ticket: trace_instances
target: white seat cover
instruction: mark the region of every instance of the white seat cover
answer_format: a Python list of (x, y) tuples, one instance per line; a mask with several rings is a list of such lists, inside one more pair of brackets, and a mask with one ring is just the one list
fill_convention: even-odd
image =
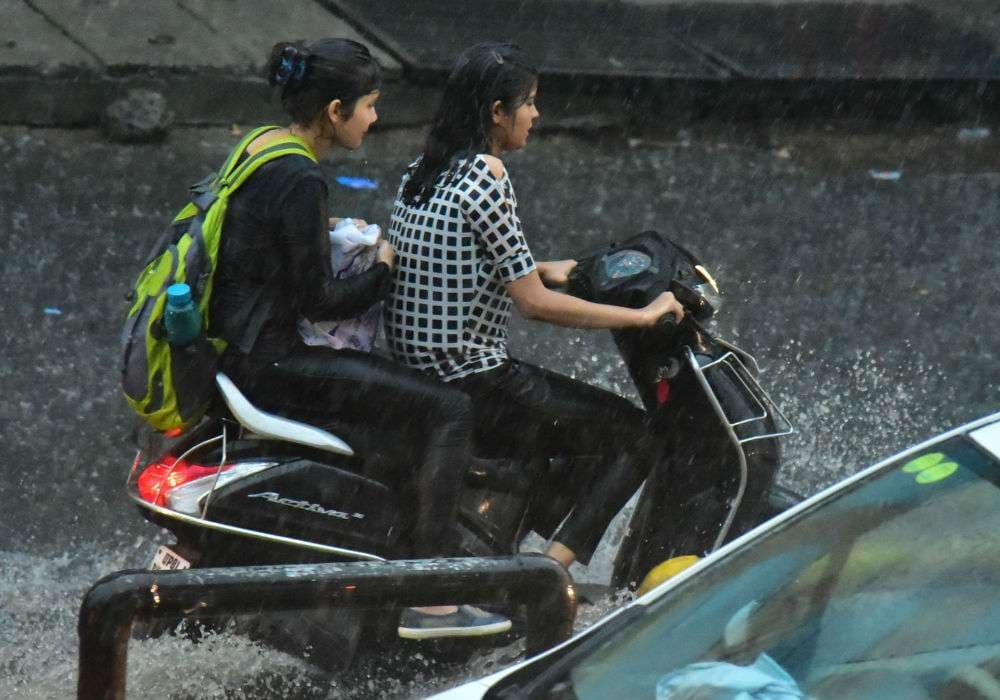
[(261, 438), (286, 441), (349, 456), (354, 454), (352, 449), (341, 439), (324, 430), (293, 420), (277, 416), (256, 408), (224, 373), (216, 373), (216, 382), (229, 409), (239, 423)]

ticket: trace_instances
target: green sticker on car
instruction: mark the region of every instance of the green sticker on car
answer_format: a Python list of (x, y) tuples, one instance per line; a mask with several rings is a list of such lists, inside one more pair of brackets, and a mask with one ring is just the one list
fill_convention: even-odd
[(918, 484), (930, 484), (943, 480), (955, 472), (959, 466), (956, 462), (948, 460), (945, 454), (940, 452), (935, 452), (922, 455), (910, 461), (903, 466), (902, 470), (907, 473), (917, 473), (916, 480)]

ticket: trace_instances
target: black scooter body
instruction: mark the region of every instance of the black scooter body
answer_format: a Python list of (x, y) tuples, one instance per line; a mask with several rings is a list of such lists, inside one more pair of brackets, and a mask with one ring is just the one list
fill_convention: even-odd
[[(658, 437), (656, 466), (647, 479), (616, 561), (612, 585), (635, 585), (657, 564), (676, 554), (704, 554), (753, 527), (776, 508), (768, 502), (779, 463), (778, 437), (791, 431), (756, 381), (753, 359), (714, 337), (700, 324), (714, 313), (707, 273), (700, 272), (695, 258), (661, 234), (649, 231), (580, 260), (566, 292), (588, 300), (639, 308), (669, 289), (684, 304), (688, 315), (679, 325), (663, 323), (653, 328), (613, 331), (614, 338), (647, 413), (647, 428)], [(293, 443), (255, 437), (222, 412), (177, 439), (150, 432), (130, 476), (130, 493), (145, 517), (175, 534), (177, 548), (193, 567), (314, 562), (358, 558), (409, 558), (412, 509), (406, 478), (413, 466), (393, 464), (393, 455), (380, 454), (377, 445), (363, 454), (346, 456)], [(455, 527), (466, 555), (481, 556), (514, 553), (527, 529), (551, 533), (565, 517), (599, 465), (596, 459), (584, 457), (571, 460), (542, 459), (493, 467), (485, 459), (470, 468)], [(137, 481), (144, 468), (169, 454), (202, 464), (264, 464), (259, 471), (213, 489), (187, 517), (140, 496)], [(353, 655), (354, 648), (337, 655), (342, 664)]]
[[(620, 245), (613, 245), (581, 261), (568, 291), (591, 301), (636, 307), (644, 305), (664, 291), (671, 291), (685, 307), (688, 315), (681, 324), (662, 324), (652, 329), (619, 329), (611, 332), (648, 415), (648, 430), (661, 437), (658, 464), (648, 477), (617, 556), (612, 579), (613, 586), (636, 586), (654, 566), (674, 556), (693, 554), (703, 556), (799, 500), (794, 494), (774, 486), (780, 458), (778, 438), (792, 429), (756, 381), (756, 362), (742, 351), (714, 337), (700, 323), (713, 317), (716, 301), (700, 291), (709, 280), (693, 255), (658, 232), (648, 231)], [(615, 277), (615, 257), (626, 257), (637, 252), (650, 258), (650, 266), (640, 274)]]

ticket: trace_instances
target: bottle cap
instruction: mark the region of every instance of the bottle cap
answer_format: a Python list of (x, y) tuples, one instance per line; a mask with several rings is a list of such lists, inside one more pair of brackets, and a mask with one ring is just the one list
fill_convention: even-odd
[(191, 301), (191, 288), (185, 283), (176, 283), (168, 287), (167, 292), (167, 300), (169, 304), (176, 307), (185, 305)]

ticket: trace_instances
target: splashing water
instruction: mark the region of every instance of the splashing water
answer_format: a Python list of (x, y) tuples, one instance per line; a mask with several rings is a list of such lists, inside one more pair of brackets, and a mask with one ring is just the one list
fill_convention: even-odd
[[(955, 392), (939, 369), (917, 355), (891, 365), (874, 352), (858, 352), (848, 360), (831, 363), (791, 341), (778, 351), (761, 355), (779, 360), (761, 378), (798, 431), (784, 441), (784, 466), (779, 479), (795, 490), (808, 494), (955, 422), (950, 407), (957, 405)], [(127, 685), (134, 695), (176, 699), (293, 698), (360, 700), (368, 698), (421, 698), (468, 680), (492, 673), (516, 661), (523, 653), (523, 642), (477, 653), (463, 662), (435, 659), (420, 653), (397, 652), (364, 662), (344, 676), (324, 676), (305, 661), (273, 650), (232, 632), (206, 633), (199, 644), (171, 636), (130, 642)], [(98, 578), (116, 569), (145, 567), (154, 545), (141, 537), (134, 542), (109, 548), (108, 543), (81, 543), (60, 554), (0, 552), (4, 575), (0, 584), (0, 697), (18, 700), (75, 697), (77, 674), (77, 616), (83, 592)], [(574, 566), (572, 573), (577, 582), (608, 582), (613, 560), (631, 512), (631, 504), (611, 524), (589, 567)], [(620, 376), (620, 363), (602, 355), (597, 362), (585, 357), (579, 365), (581, 379), (617, 391), (627, 390)], [(629, 601), (628, 593), (612, 593), (580, 609), (575, 629), (582, 630)], [(546, 543), (536, 536), (525, 541), (524, 551), (539, 551)]]
[[(131, 695), (177, 699), (268, 698), (326, 698), (421, 697), (443, 686), (429, 659), (407, 658), (408, 678), (402, 679), (361, 671), (346, 679), (324, 678), (304, 661), (264, 647), (237, 634), (206, 632), (198, 644), (172, 635), (130, 642), (127, 684)], [(8, 700), (32, 700), (75, 697), (77, 677), (77, 616), (82, 596), (91, 583), (110, 571), (136, 567), (135, 552), (109, 553), (101, 545), (77, 546), (75, 553), (49, 557), (3, 551), (4, 573), (0, 611), (0, 696)], [(502, 657), (486, 658), (478, 662), (485, 673)], [(149, 542), (141, 542), (143, 555), (151, 551)]]
[[(519, 660), (524, 652), (523, 639), (496, 649), (478, 651), (467, 661), (441, 660), (419, 652), (393, 651), (377, 659), (364, 659), (356, 668), (340, 676), (324, 675), (305, 661), (267, 647), (231, 631), (204, 631), (196, 645), (182, 635), (130, 640), (126, 687), (130, 697), (155, 697), (173, 700), (221, 700), (281, 697), (299, 699), (362, 700), (373, 698), (422, 698), (475, 677), (486, 675)], [(6, 700), (36, 700), (75, 697), (77, 678), (77, 619), (81, 598), (92, 583), (108, 572), (145, 565), (153, 544), (142, 540), (112, 553), (102, 544), (76, 545), (72, 554), (46, 555), (1, 552), (4, 575), (0, 588), (0, 695)], [(580, 631), (623, 603), (623, 599), (610, 597), (582, 609), (575, 628)]]
[(106, 573), (135, 565), (129, 558), (130, 552), (109, 552), (96, 544), (51, 556), (0, 551), (3, 573), (0, 589), (0, 697), (33, 699), (74, 697), (75, 693), (77, 644), (76, 623), (80, 601), (85, 588)]
[(764, 378), (773, 382), (772, 396), (791, 420), (797, 431), (783, 442), (783, 465), (779, 478), (781, 482), (806, 495), (838, 481), (920, 440), (967, 420), (954, 415), (958, 403), (955, 389), (941, 370), (918, 355), (890, 365), (875, 351), (858, 351), (849, 359), (831, 365), (817, 357), (816, 351), (800, 351), (793, 340), (778, 356), (794, 357), (795, 371), (786, 365), (766, 373)]

